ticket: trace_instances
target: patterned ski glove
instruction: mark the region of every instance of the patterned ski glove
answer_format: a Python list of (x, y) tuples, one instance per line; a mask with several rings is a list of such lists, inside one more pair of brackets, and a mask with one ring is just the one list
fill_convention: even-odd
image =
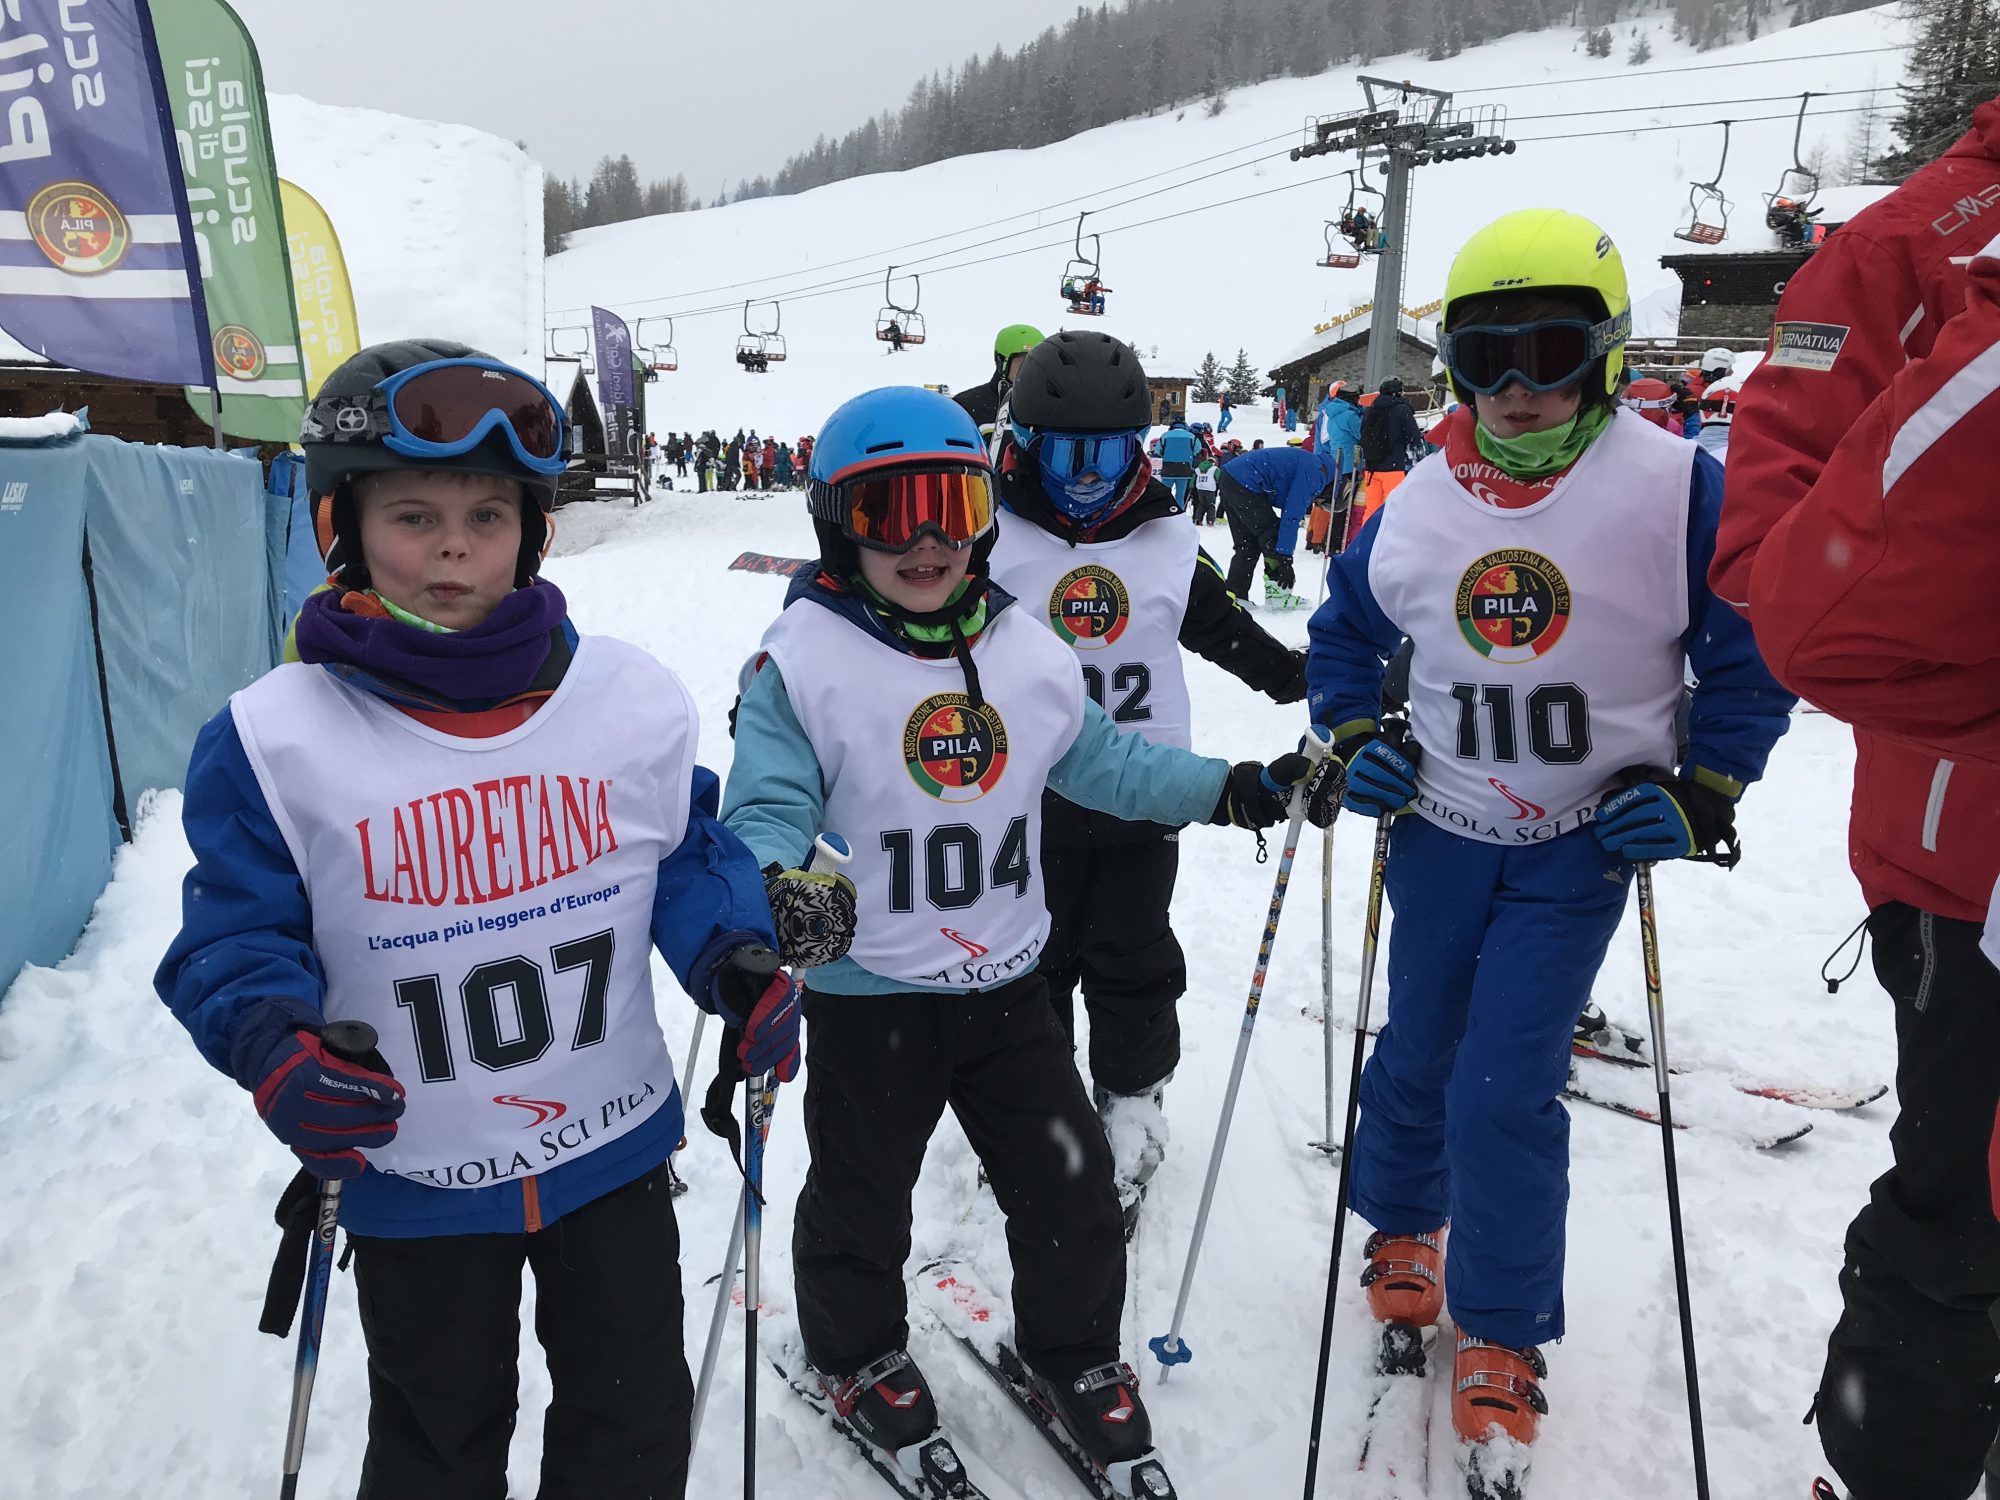
[(1619, 785), (1599, 803), (1592, 826), (1599, 843), (1614, 856), (1634, 862), (1697, 858), (1732, 868), (1739, 858), (1734, 827), (1734, 800), (1725, 792), (1696, 780), (1677, 776), (1661, 767), (1630, 767), (1619, 774)]
[(301, 1027), (280, 1037), (263, 1060), (253, 1087), (254, 1106), (273, 1134), (293, 1151), (307, 1171), (319, 1179), (346, 1179), (360, 1174), (367, 1165), (359, 1151), (391, 1144), (405, 1109), (405, 1091), (377, 1050), (352, 1060), (330, 1050), (316, 1028)]
[(1306, 814), (1320, 828), (1331, 822), (1331, 812), (1322, 823), (1314, 814), (1314, 786), (1329, 770), (1327, 763), (1317, 763), (1301, 752), (1288, 752), (1267, 764), (1255, 761), (1239, 762), (1228, 771), (1220, 798), (1209, 821), (1213, 824), (1259, 830), (1289, 821), (1293, 791), (1303, 784), (1306, 790)]
[(784, 964), (796, 970), (830, 964), (846, 954), (855, 935), (857, 920), (857, 889), (849, 877), (834, 870), (782, 869), (774, 864), (764, 869), (765, 887)]

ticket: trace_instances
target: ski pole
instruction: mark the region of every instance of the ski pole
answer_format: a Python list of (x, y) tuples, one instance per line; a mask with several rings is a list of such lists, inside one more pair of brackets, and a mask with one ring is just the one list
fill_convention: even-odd
[(762, 1172), (765, 1142), (769, 1132), (777, 1085), (776, 1072), (768, 1072), (748, 1081), (745, 1099), (746, 1182), (743, 1199), (745, 1231), (745, 1304), (746, 1326), (745, 1355), (744, 1473), (743, 1500), (755, 1500), (757, 1334), (761, 1272), (762, 1198)]
[(1340, 1151), (1340, 1169), (1335, 1201), (1333, 1235), (1305, 1475), (1304, 1500), (1313, 1500), (1327, 1388), (1340, 1265), (1347, 1217), (1359, 1099), (1378, 947), (1385, 878), (1393, 814), (1377, 818), (1366, 912), (1348, 1097)]
[[(1235, 1052), (1170, 1329), (1147, 1343), (1163, 1367), (1161, 1381), (1166, 1382), (1174, 1366), (1192, 1360), (1192, 1350), (1179, 1336), (1218, 1179), (1222, 1159), (1273, 948), (1305, 817), (1307, 780), (1297, 783), (1291, 800), (1286, 839), (1276, 876)], [(1316, 768), (1331, 748), (1331, 734), (1325, 727), (1312, 725), (1301, 748)]]
[[(733, 1223), (694, 1396), (690, 1424), (689, 1453), (694, 1451), (718, 1360), (729, 1305), (734, 1293), (739, 1254), (745, 1245), (750, 1202), (757, 1197), (759, 1236), (761, 1230), (761, 1172), (763, 1148), (775, 1102), (775, 1083), (768, 1074), (749, 1081), (753, 1094), (768, 1083), (770, 1097), (763, 1106), (761, 1135), (752, 1131), (746, 1139), (746, 1157), (754, 1151), (758, 1181), (753, 1194), (747, 1163), (744, 1188)], [(816, 836), (809, 871), (836, 871), (853, 858), (849, 843), (839, 834), (827, 833)], [(754, 1377), (756, 1283), (746, 1275), (747, 1342), (746, 1377)], [(754, 1383), (745, 1390), (749, 1413), (754, 1413)], [(750, 1441), (754, 1423), (746, 1420), (746, 1444)], [(746, 1485), (751, 1478), (750, 1459), (746, 1448)]]
[[(320, 1181), (303, 1317), (300, 1325), (284, 1451), (284, 1468), (280, 1492), (281, 1500), (292, 1500), (297, 1491), (334, 1257), (334, 1247), (343, 1182), (339, 1178)], [(321, 1032), (321, 1041), (330, 1053), (348, 1062), (366, 1062), (378, 1046), (378, 1034), (368, 1023), (350, 1020), (328, 1023)]]
[[(698, 1007), (689, 1049), (685, 1055), (685, 1076), (682, 1080), (683, 1098), (692, 1096), (692, 1083), (699, 1056), (699, 1047), (708, 1013)], [(670, 1172), (685, 1148), (685, 1135), (682, 1145), (673, 1152), (669, 1159)]]
[(1339, 1149), (1334, 1137), (1334, 1107), (1333, 1100), (1335, 1048), (1331, 1018), (1333, 993), (1332, 865), (1335, 827), (1331, 824), (1323, 831), (1321, 901), (1321, 973), (1324, 1076), (1324, 1126), (1322, 1138), (1309, 1144), (1328, 1155)]
[(1697, 1500), (1709, 1500), (1709, 1484), (1693, 1331), (1690, 1291), (1670, 1097), (1670, 1072), (1666, 1048), (1664, 1008), (1651, 861), (1637, 864), (1638, 908), (1662, 1143), (1682, 1349), (1690, 1414), (1690, 1427)]

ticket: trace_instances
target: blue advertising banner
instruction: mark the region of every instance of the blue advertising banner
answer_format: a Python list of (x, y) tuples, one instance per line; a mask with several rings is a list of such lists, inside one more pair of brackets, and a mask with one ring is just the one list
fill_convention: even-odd
[(145, 0), (0, 0), (0, 326), (21, 344), (56, 363), (117, 378), (180, 384), (212, 384), (213, 362), (194, 246), (150, 11)]
[(634, 380), (631, 336), (626, 323), (617, 315), (601, 307), (592, 307), (600, 404), (605, 421), (607, 450), (614, 457), (632, 458), (636, 456), (636, 434), (634, 416)]

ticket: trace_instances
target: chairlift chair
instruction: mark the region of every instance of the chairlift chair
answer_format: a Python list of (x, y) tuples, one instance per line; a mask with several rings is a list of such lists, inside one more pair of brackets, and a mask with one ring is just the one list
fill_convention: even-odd
[(1775, 190), (1766, 196), (1766, 227), (1777, 233), (1783, 243), (1792, 248), (1811, 248), (1823, 236), (1815, 234), (1817, 213), (1811, 206), (1819, 191), (1820, 181), (1818, 174), (1804, 163), (1801, 154), (1803, 124), (1812, 95), (1810, 91), (1802, 94), (1795, 128), (1792, 164), (1785, 169)]
[(1689, 195), (1689, 222), (1686, 228), (1675, 230), (1675, 237), (1692, 244), (1711, 245), (1722, 243), (1726, 236), (1728, 215), (1732, 206), (1720, 189), (1728, 154), (1732, 121), (1720, 121), (1724, 134), (1721, 158), (1713, 175), (1709, 180), (1692, 184)]
[(1087, 214), (1080, 213), (1075, 234), (1074, 253), (1066, 265), (1059, 291), (1070, 313), (1082, 316), (1099, 316), (1102, 311), (1093, 305), (1092, 295), (1083, 289), (1092, 280), (1101, 282), (1101, 237), (1095, 233), (1090, 236), (1093, 248), (1088, 256), (1082, 250), (1082, 227)]
[(1351, 250), (1336, 248), (1335, 237), (1340, 231), (1336, 221), (1325, 221), (1325, 252), (1320, 262), (1321, 267), (1332, 269), (1353, 269), (1361, 265), (1361, 255)]
[(781, 334), (782, 309), (779, 302), (772, 300), (769, 305), (773, 308), (773, 329), (757, 330), (751, 324), (752, 301), (746, 300), (743, 311), (744, 333), (737, 341), (737, 361), (747, 369), (765, 373), (770, 362), (784, 362), (787, 354), (785, 342)]
[[(553, 360), (582, 362), (589, 351), (591, 340), (591, 330), (589, 325), (557, 325), (549, 328), (546, 358)], [(574, 348), (566, 347), (572, 343), (576, 344)]]
[[(648, 361), (653, 371), (670, 373), (678, 370), (678, 356), (674, 345), (672, 320), (670, 316), (641, 317), (635, 337), (635, 343), (647, 352)], [(666, 324), (665, 339), (648, 343), (646, 336), (647, 325), (653, 322), (662, 322)]]
[(892, 286), (895, 268), (892, 264), (885, 273), (884, 294), (885, 304), (876, 321), (876, 338), (897, 348), (922, 345), (926, 337), (924, 320), (919, 310), (921, 299), (921, 278), (914, 274), (909, 278), (915, 287), (911, 304), (905, 307), (894, 298)]

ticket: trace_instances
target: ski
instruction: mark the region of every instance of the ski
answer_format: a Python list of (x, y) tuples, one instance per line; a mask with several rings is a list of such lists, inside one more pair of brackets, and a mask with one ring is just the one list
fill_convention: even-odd
[[(1572, 1054), (1630, 1068), (1650, 1069), (1653, 1064), (1646, 1037), (1609, 1020), (1594, 1005), (1586, 1010), (1572, 1043)], [(1887, 1084), (1853, 1087), (1807, 1084), (1766, 1083), (1731, 1079), (1731, 1087), (1744, 1094), (1803, 1108), (1842, 1112), (1858, 1108), (1883, 1097), (1889, 1090)], [(1694, 1070), (1670, 1067), (1671, 1076), (1683, 1076)]]
[[(1136, 1460), (1103, 1470), (1071, 1439), (1058, 1417), (1036, 1395), (1023, 1362), (996, 1326), (993, 1311), (970, 1268), (962, 1262), (948, 1257), (930, 1261), (918, 1275), (918, 1292), (953, 1338), (1035, 1426), (1085, 1487), (1100, 1500), (1179, 1500), (1156, 1449)], [(982, 1343), (992, 1341), (994, 1351), (989, 1354)]]
[(1362, 1424), (1357, 1471), (1380, 1479), (1387, 1489), (1365, 1491), (1392, 1497), (1428, 1495), (1428, 1460), (1430, 1413), (1429, 1355), (1437, 1330), (1418, 1329), (1405, 1324), (1382, 1324), (1374, 1368), (1375, 1387)]
[(791, 577), (817, 566), (815, 560), (795, 558), (748, 551), (742, 553), (728, 565), (728, 569), (753, 573)]
[[(1597, 1092), (1585, 1086), (1573, 1072), (1569, 1086), (1563, 1092), (1564, 1099), (1589, 1105), (1657, 1126), (1661, 1120), (1656, 1110)], [(1810, 1121), (1798, 1121), (1785, 1126), (1766, 1126), (1761, 1124), (1742, 1127), (1740, 1132), (1747, 1143), (1759, 1150), (1768, 1150), (1797, 1140), (1810, 1133), (1813, 1127)], [(1704, 1122), (1703, 1133), (1735, 1134), (1739, 1132), (1719, 1123)], [(1674, 1129), (1684, 1131), (1692, 1128), (1689, 1121), (1677, 1118)]]
[(808, 1367), (774, 1355), (766, 1345), (765, 1356), (789, 1388), (832, 1427), (886, 1483), (909, 1500), (991, 1500), (987, 1493), (973, 1482), (953, 1442), (941, 1426), (923, 1440), (893, 1455), (855, 1431), (840, 1415)]
[(1525, 1500), (1525, 1489), (1530, 1451), (1518, 1444), (1497, 1437), (1489, 1442), (1459, 1445), (1457, 1460), (1468, 1500)]

